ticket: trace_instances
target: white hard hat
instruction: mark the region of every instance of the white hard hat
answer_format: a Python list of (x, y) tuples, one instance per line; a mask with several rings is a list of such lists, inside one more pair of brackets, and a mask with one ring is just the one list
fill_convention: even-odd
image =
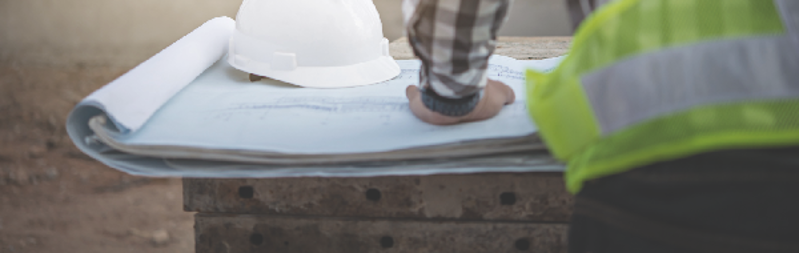
[(228, 61), (235, 68), (259, 76), (264, 76), (300, 86), (318, 88), (333, 88), (348, 87), (372, 84), (392, 79), (400, 73), (400, 68), (389, 54), (388, 40), (383, 37), (381, 20), (372, 0), (245, 0), (239, 10), (236, 20), (236, 30), (230, 41)]

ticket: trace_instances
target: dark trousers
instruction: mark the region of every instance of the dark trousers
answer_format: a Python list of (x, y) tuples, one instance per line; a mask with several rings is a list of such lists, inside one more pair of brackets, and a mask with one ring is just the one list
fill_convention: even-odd
[(674, 252), (686, 253), (691, 252), (799, 252), (799, 147), (716, 151), (637, 168), (630, 171), (586, 182), (582, 190), (577, 194), (569, 238), (569, 251), (574, 253), (633, 252), (657, 253)]

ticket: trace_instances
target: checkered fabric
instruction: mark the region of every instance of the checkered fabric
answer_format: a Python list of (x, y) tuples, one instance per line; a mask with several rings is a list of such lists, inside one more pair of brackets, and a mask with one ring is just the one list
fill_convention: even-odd
[[(421, 59), (420, 82), (422, 88), (436, 93), (443, 100), (473, 101), (473, 99), (463, 99), (478, 95), (487, 82), (486, 73), (489, 57), (495, 49), (497, 32), (506, 18), (507, 11), (512, 0), (404, 0), (403, 6), (408, 38), (416, 56)], [(462, 113), (449, 111), (444, 115), (457, 116)], [(471, 111), (475, 104), (465, 112)], [(446, 101), (450, 104), (455, 101)]]

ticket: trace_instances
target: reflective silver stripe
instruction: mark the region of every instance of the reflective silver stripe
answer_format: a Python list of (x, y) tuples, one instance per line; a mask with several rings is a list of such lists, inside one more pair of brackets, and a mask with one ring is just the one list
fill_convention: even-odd
[(775, 4), (778, 6), (783, 23), (788, 32), (793, 36), (795, 44), (799, 45), (799, 1), (795, 0), (775, 0)]
[(594, 111), (603, 135), (611, 133), (636, 123), (663, 115), (688, 109), (695, 106), (755, 99), (766, 99), (799, 97), (799, 51), (788, 36), (751, 37), (745, 39), (713, 41), (666, 49), (651, 53), (642, 54), (619, 62), (611, 66), (583, 76), (581, 82)]

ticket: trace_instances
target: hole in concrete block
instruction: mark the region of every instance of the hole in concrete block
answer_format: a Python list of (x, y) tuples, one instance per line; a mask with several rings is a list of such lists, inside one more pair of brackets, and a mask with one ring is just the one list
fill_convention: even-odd
[(384, 248), (389, 248), (393, 247), (394, 243), (394, 241), (392, 237), (390, 236), (383, 236), (380, 240), (381, 247)]
[(514, 245), (517, 250), (525, 251), (529, 249), (530, 248), (530, 244), (529, 240), (525, 239), (518, 239), (514, 244)]
[(262, 244), (264, 240), (263, 236), (259, 233), (253, 233), (250, 237), (250, 242), (254, 245), (260, 245)]
[(502, 192), (500, 196), (500, 203), (503, 205), (512, 205), (516, 203), (516, 197), (515, 193), (511, 192)]
[(366, 190), (366, 197), (367, 199), (372, 201), (376, 201), (380, 200), (381, 196), (381, 192), (378, 190), (373, 188)]
[(240, 188), (239, 186), (238, 193), (241, 198), (249, 199), (254, 197), (254, 190), (252, 186), (241, 186)]

